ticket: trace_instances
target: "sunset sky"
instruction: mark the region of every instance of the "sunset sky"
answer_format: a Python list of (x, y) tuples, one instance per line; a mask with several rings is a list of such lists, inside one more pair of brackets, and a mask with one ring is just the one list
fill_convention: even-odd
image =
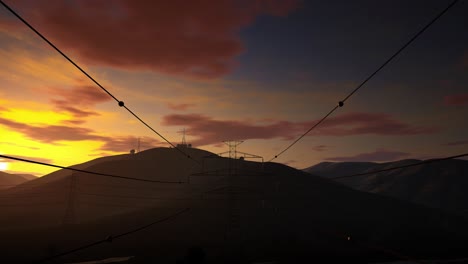
[[(4, 0), (14, 9), (150, 125), (174, 143), (181, 142), (180, 129), (188, 129), (187, 140), (195, 146), (217, 153), (228, 151), (222, 140), (246, 140), (238, 149), (270, 159), (315, 123), (452, 1), (441, 0), (323, 1), (254, 0), (250, 1), (207, 0), (203, 1), (150, 1), (142, 0), (50, 1)], [(408, 158), (428, 158), (465, 153), (468, 146), (468, 1), (460, 1), (456, 5), (319, 127), (275, 161), (301, 169), (323, 161), (389, 161)], [(139, 122), (4, 8), (0, 6), (0, 153), (68, 166), (102, 156), (129, 152), (141, 137), (142, 149), (168, 145)], [(0, 170), (43, 175), (55, 169), (0, 159)]]

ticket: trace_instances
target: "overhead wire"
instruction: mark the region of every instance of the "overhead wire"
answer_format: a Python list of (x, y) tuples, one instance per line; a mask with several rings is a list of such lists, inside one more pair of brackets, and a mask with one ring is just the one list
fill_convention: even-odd
[(0, 154), (0, 157), (14, 160), (26, 162), (36, 164), (68, 170), (96, 175), (100, 176), (116, 178), (128, 180), (140, 181), (145, 182), (158, 183), (179, 184), (184, 183), (181, 181), (166, 181), (154, 180), (139, 178), (123, 176), (111, 174), (95, 172), (91, 171), (62, 166), (43, 162), (35, 161), (28, 159), (20, 158), (6, 155)]
[(105, 203), (99, 202), (100, 203), (85, 201), (80, 201), (80, 206), (83, 205), (93, 206), (108, 207), (128, 208), (138, 209), (143, 208), (155, 208), (153, 203), (144, 205), (141, 204), (137, 205), (131, 204), (133, 205), (114, 204), (106, 202)]
[(103, 243), (108, 243), (120, 238), (131, 234), (145, 229), (150, 227), (156, 224), (164, 222), (177, 217), (178, 216), (189, 211), (191, 208), (186, 208), (182, 210), (163, 218), (150, 223), (122, 233), (118, 234), (114, 236), (111, 235), (103, 239), (84, 245), (67, 251), (50, 256), (33, 263), (44, 263), (54, 259), (68, 255)]
[(178, 198), (168, 197), (166, 198), (162, 197), (144, 196), (124, 195), (103, 194), (99, 193), (92, 193), (82, 192), (78, 192), (79, 195), (84, 195), (95, 196), (104, 197), (119, 198), (134, 199), (153, 200), (161, 200), (165, 201), (170, 200), (189, 200), (190, 198), (188, 197), (184, 199), (185, 198)]
[(157, 187), (154, 185), (143, 185), (138, 187), (136, 186), (129, 186), (113, 184), (104, 184), (84, 183), (80, 183), (80, 185), (85, 186), (91, 186), (107, 188), (122, 189), (131, 190), (150, 191), (156, 191), (161, 189), (161, 187)]
[(420, 30), (408, 41), (389, 58), (379, 67), (363, 81), (350, 93), (342, 100), (337, 103), (339, 104), (333, 107), (325, 116), (316, 123), (309, 129), (290, 144), (284, 149), (268, 161), (269, 162), (277, 158), (281, 155), (288, 150), (309, 133), (318, 126), (322, 123), (332, 114), (339, 108), (343, 107), (345, 102), (360, 89), (371, 79), (387, 65), (397, 56), (413, 42), (424, 32), (432, 25), (460, 0), (454, 0), (444, 9), (427, 24)]
[(22, 204), (1, 204), (0, 202), (0, 207), (35, 207), (37, 208), (39, 206), (55, 206), (60, 205), (63, 203), (59, 203), (53, 202), (55, 203), (36, 203), (32, 204), (28, 203)]
[(165, 141), (171, 146), (178, 151), (188, 158), (192, 160), (197, 164), (201, 165), (199, 161), (196, 160), (188, 154), (186, 153), (176, 146), (160, 133), (158, 132), (152, 127), (147, 123), (140, 118), (140, 117), (124, 104), (124, 102), (120, 100), (115, 96), (95, 79), (76, 63), (68, 56), (42, 34), (14, 10), (2, 0), (0, 2), (5, 8), (22, 22), (37, 35), (48, 44), (81, 72), (95, 84), (111, 97), (113, 99), (117, 102), (119, 106), (125, 109), (145, 126)]
[(7, 199), (14, 198), (16, 199), (21, 198), (34, 197), (53, 198), (57, 198), (54, 196), (47, 196), (50, 195), (63, 195), (68, 193), (68, 191), (64, 191), (60, 192), (43, 192), (25, 193), (4, 194), (0, 194), (0, 200), (3, 199)]

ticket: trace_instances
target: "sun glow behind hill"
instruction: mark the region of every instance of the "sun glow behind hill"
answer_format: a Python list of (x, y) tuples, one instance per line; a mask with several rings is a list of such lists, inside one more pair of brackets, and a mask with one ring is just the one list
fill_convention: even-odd
[[(65, 166), (81, 163), (100, 156), (113, 155), (122, 153), (121, 151), (103, 150), (101, 148), (105, 143), (104, 138), (117, 138), (121, 135), (110, 134), (98, 131), (96, 131), (87, 139), (78, 140), (70, 136), (70, 140), (54, 140), (54, 134), (59, 138), (67, 138), (59, 128), (69, 128), (73, 131), (73, 127), (69, 125), (69, 121), (74, 119), (73, 115), (55, 110), (49, 105), (26, 100), (13, 103), (5, 100), (0, 100), (3, 109), (0, 107), (1, 119), (6, 120), (0, 127), (0, 144), (1, 154), (19, 157), (36, 161), (55, 164)], [(42, 176), (57, 170), (56, 168), (5, 159), (0, 159), (0, 171), (4, 171), (10, 173), (24, 173)], [(82, 129), (86, 133), (88, 129), (92, 130), (86, 125), (80, 125), (78, 129)], [(100, 113), (101, 117), (106, 112)], [(131, 144), (127, 149), (132, 149)], [(11, 129), (13, 126), (17, 130)]]
[[(4, 171), (8, 169), (9, 167), (9, 163), (4, 160), (5, 159), (0, 158), (0, 171)], [(0, 152), (0, 154), (3, 154), (3, 152)]]
[(0, 162), (0, 171), (4, 171), (8, 169), (9, 165), (7, 162)]
[[(0, 127), (0, 133), (8, 138), (8, 142), (0, 142), (2, 150), (1, 154), (13, 156), (18, 156), (36, 161), (51, 163), (64, 166), (68, 166), (87, 161), (100, 155), (96, 150), (104, 143), (90, 140), (82, 141), (60, 141), (54, 144), (38, 142), (25, 137), (19, 133), (11, 131), (5, 130)], [(11, 161), (7, 159), (0, 159), (0, 171), (5, 171), (11, 173), (23, 173), (32, 174), (38, 176), (42, 176), (57, 170), (56, 168), (29, 163), (16, 161)], [(11, 142), (16, 142), (13, 144), (7, 144)], [(114, 153), (103, 153), (111, 155)]]

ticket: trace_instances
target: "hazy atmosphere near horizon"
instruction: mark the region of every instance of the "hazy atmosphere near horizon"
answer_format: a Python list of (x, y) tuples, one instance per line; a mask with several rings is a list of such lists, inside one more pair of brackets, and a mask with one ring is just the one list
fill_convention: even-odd
[[(111, 1), (41, 1), (14, 0), (7, 3), (120, 100), (171, 142), (180, 143), (182, 128), (187, 130), (187, 141), (195, 147), (217, 153), (227, 151), (224, 140), (245, 140), (238, 150), (271, 159), (314, 124), (451, 2), (438, 0), (352, 1), (201, 1)], [(468, 1), (460, 1), (325, 121), (275, 161), (300, 169), (325, 161), (368, 161), (383, 162), (410, 158), (425, 159), (465, 153), (468, 146)], [(2, 6), (0, 13), (0, 153), (67, 166), (99, 157), (127, 153), (136, 147), (140, 137), (141, 149), (169, 146), (132, 116)], [(44, 175), (56, 169), (3, 159), (0, 163), (0, 171)]]

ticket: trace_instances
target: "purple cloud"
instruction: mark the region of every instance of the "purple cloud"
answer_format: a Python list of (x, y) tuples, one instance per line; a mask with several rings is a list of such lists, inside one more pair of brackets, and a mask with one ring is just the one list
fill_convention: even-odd
[(377, 149), (376, 151), (367, 153), (362, 153), (351, 156), (343, 156), (329, 157), (324, 159), (330, 161), (345, 162), (352, 162), (365, 161), (370, 162), (391, 161), (398, 160), (407, 157), (412, 154), (406, 152), (392, 151), (384, 149)]
[[(303, 122), (293, 122), (281, 120), (272, 120), (270, 124), (262, 125), (258, 125), (250, 121), (228, 120), (218, 120), (208, 116), (196, 114), (171, 114), (163, 117), (162, 124), (169, 126), (186, 126), (198, 139), (194, 141), (194, 145), (204, 145), (215, 144), (227, 139), (239, 140), (254, 139), (266, 139), (281, 138), (287, 140), (293, 139), (308, 129), (319, 120)], [(397, 136), (427, 134), (434, 133), (437, 129), (428, 127), (416, 126), (397, 120), (388, 114), (374, 113), (349, 113), (327, 119), (322, 125), (318, 127), (312, 135), (325, 136), (342, 136), (365, 135), (369, 134), (378, 135), (392, 135)]]
[(460, 94), (448, 95), (443, 98), (443, 104), (447, 106), (463, 106), (468, 105), (468, 93), (463, 93), (465, 94)]

